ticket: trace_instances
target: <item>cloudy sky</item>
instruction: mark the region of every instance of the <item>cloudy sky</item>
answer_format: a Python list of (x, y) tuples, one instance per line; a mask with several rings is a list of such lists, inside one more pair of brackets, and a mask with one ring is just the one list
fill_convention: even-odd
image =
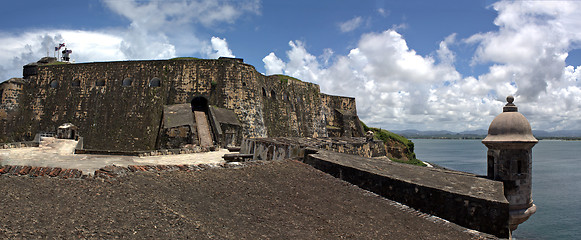
[(77, 62), (150, 59), (164, 59), (182, 56), (213, 58), (223, 56), (240, 57), (264, 74), (284, 74), (318, 84), (325, 93), (356, 97), (359, 117), (369, 125), (394, 130), (412, 129), (427, 130), (465, 130), (486, 129), (494, 117), (500, 113), (507, 95), (514, 95), (519, 109), (530, 121), (533, 128), (545, 130), (581, 129), (581, 5), (581, 1), (501, 1), (477, 0), (403, 1), (369, 0), (364, 1), (308, 0), (281, 1), (239, 0), (74, 0), (44, 1), (20, 0), (4, 2), (0, 14), (0, 81), (22, 76), (22, 66), (47, 55), (54, 56), (54, 46), (62, 42), (73, 51), (72, 58)]

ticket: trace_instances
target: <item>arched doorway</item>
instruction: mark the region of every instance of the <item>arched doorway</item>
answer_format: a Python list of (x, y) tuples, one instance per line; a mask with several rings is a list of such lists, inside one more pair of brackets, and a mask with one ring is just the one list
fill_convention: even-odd
[(201, 96), (197, 96), (193, 98), (191, 102), (192, 111), (201, 111), (207, 113), (208, 111), (208, 101), (205, 97)]

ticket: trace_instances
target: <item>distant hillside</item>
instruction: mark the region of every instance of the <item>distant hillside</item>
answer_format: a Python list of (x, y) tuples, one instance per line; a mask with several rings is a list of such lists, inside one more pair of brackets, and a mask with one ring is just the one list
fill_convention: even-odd
[[(425, 138), (432, 139), (430, 138), (447, 139), (483, 139), (487, 134), (487, 130), (482, 129), (467, 131), (459, 132), (455, 132), (443, 130), (437, 131), (422, 131), (411, 129), (406, 130), (397, 130), (391, 131), (397, 134), (401, 135), (407, 138)], [(581, 130), (565, 130), (553, 131), (533, 130), (533, 134), (536, 138), (541, 139), (566, 139), (581, 140)]]

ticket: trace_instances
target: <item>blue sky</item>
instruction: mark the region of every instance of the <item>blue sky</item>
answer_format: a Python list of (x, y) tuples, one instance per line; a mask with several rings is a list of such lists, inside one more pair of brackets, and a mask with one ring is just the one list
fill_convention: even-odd
[(520, 111), (528, 117), (533, 128), (547, 130), (580, 129), (581, 119), (581, 19), (577, 14), (581, 9), (581, 1), (472, 1), (452, 0), (430, 1), (323, 1), (161, 0), (43, 1), (22, 0), (6, 2), (0, 10), (0, 69), (0, 81), (21, 76), (21, 66), (48, 54), (53, 55), (52, 47), (64, 41), (73, 51), (72, 58), (77, 62), (153, 59), (165, 59), (180, 56), (211, 58), (228, 55), (242, 58), (261, 72), (267, 74), (281, 73), (319, 84), (324, 93), (357, 97), (359, 117), (369, 125), (395, 130), (407, 129), (434, 130), (463, 130), (484, 129), (501, 110), (507, 95), (514, 95)]

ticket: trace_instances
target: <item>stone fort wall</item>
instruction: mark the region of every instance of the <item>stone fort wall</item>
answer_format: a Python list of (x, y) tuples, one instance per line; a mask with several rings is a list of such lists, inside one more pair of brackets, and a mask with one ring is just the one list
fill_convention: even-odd
[(326, 126), (339, 125), (330, 117), (325, 116), (337, 108), (342, 112), (350, 112), (356, 115), (355, 102), (354, 98), (344, 98), (347, 104), (334, 104), (343, 98), (333, 96), (334, 101), (329, 101), (327, 95), (321, 94), (318, 85), (279, 75), (265, 76), (255, 70), (253, 66), (243, 63), (241, 59), (197, 60), (175, 60), (105, 62), (74, 64), (51, 64), (25, 67), (25, 82), (19, 101), (18, 121), (11, 127), (16, 133), (11, 141), (23, 141), (39, 132), (55, 132), (57, 127), (64, 123), (71, 123), (79, 127), (79, 135), (84, 137), (86, 149), (138, 150), (150, 150), (159, 147), (158, 137), (162, 118), (163, 106), (190, 102), (194, 97), (201, 96), (207, 99), (210, 105), (233, 110), (241, 121), (243, 137), (278, 137), (282, 136), (305, 137), (324, 137), (328, 135)]
[(0, 142), (6, 142), (12, 135), (12, 130), (7, 127), (14, 123), (14, 117), (17, 113), (19, 109), (19, 101), (20, 97), (23, 87), (24, 81), (20, 78), (13, 78), (1, 83), (0, 84), (0, 134)]

